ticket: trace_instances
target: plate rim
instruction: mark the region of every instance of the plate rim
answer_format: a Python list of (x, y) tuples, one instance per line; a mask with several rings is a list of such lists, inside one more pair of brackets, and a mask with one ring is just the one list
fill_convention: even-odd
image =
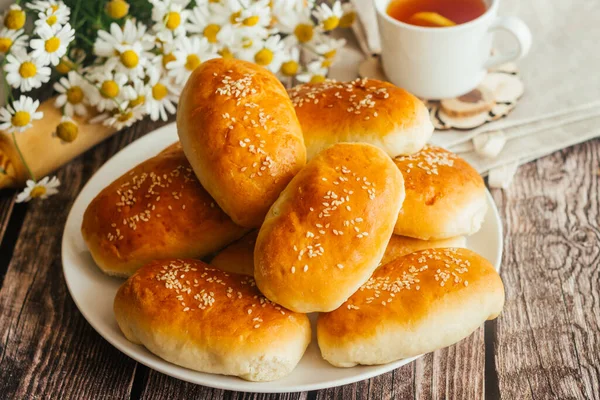
[[(386, 373), (410, 363), (423, 356), (423, 354), (414, 357), (376, 366), (376, 368), (350, 376), (319, 383), (308, 383), (294, 385), (285, 390), (275, 386), (271, 388), (263, 386), (270, 382), (257, 382), (262, 383), (261, 387), (251, 388), (254, 383), (239, 378), (239, 382), (229, 385), (220, 385), (218, 380), (214, 382), (200, 378), (201, 382), (187, 378), (183, 375), (168, 369), (173, 367), (184, 368), (188, 371), (209, 376), (217, 375), (185, 368), (169, 362), (151, 353), (155, 357), (160, 358), (158, 363), (139, 350), (133, 349), (128, 345), (140, 346), (129, 342), (123, 343), (105, 332), (104, 324), (95, 321), (90, 314), (89, 310), (81, 305), (71, 286), (75, 283), (70, 281), (65, 261), (69, 248), (68, 229), (76, 217), (75, 213), (76, 205), (83, 201), (82, 196), (95, 181), (97, 176), (102, 175), (106, 169), (112, 168), (115, 158), (122, 157), (134, 148), (156, 140), (157, 136), (164, 132), (168, 133), (176, 130), (175, 121), (154, 130), (135, 140), (115, 153), (96, 170), (81, 189), (72, 204), (62, 233), (61, 248), (61, 260), (63, 276), (69, 293), (78, 310), (90, 326), (95, 330), (97, 334), (126, 356), (154, 370), (174, 378), (191, 383), (216, 389), (237, 391), (253, 393), (290, 393), (326, 389), (363, 381)], [(499, 212), (491, 194), (486, 186), (486, 197), (491, 206), (492, 216), (496, 223), (498, 234), (498, 243), (494, 260), (490, 260), (497, 271), (500, 271), (504, 242), (502, 221)], [(165, 147), (171, 142), (165, 141)]]

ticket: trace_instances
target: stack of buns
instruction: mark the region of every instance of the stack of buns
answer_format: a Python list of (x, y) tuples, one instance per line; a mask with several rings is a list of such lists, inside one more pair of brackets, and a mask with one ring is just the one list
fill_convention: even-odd
[(260, 66), (237, 60), (217, 59), (204, 62), (192, 73), (182, 93), (176, 122), (180, 141), (117, 179), (91, 202), (83, 217), (82, 234), (96, 263), (107, 274), (128, 277), (115, 297), (114, 310), (118, 325), (127, 338), (172, 363), (203, 372), (233, 375), (252, 381), (276, 380), (292, 372), (311, 340), (311, 328), (306, 313), (318, 312), (317, 337), (323, 358), (336, 367), (385, 363), (427, 352), (455, 343), (501, 312), (504, 301), (503, 283), (490, 262), (466, 248), (466, 237), (478, 231), (486, 214), (487, 199), (483, 180), (463, 159), (443, 149), (426, 145), (433, 131), (426, 108), (416, 97), (388, 83), (367, 79), (302, 85), (287, 92), (275, 76)]

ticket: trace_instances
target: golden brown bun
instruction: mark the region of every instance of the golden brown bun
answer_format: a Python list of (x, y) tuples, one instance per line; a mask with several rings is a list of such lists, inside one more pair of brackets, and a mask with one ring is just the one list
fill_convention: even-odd
[(303, 131), (308, 159), (311, 159), (321, 151), (333, 144), (341, 142), (364, 142), (377, 146), (393, 157), (403, 154), (410, 154), (420, 150), (430, 138), (433, 130), (428, 111), (424, 104), (413, 95), (387, 82), (364, 78), (348, 82), (326, 81), (322, 83), (301, 85), (288, 90)]
[(427, 240), (432, 239), (440, 239), (473, 234), (479, 230), (487, 211), (487, 203), (485, 185), (480, 175), (465, 161), (453, 153), (436, 146), (428, 146), (414, 155), (397, 157), (393, 160), (402, 173), (405, 180), (406, 198), (398, 217), (394, 231), (394, 234)]
[(254, 260), (253, 256), (258, 230), (255, 230), (250, 232), (218, 253), (210, 262), (211, 265), (223, 271), (228, 272), (237, 273), (249, 276), (254, 276)]
[(181, 95), (177, 116), (178, 133), (186, 155), (201, 183), (228, 215), (239, 225), (247, 227), (259, 227), (271, 205), (292, 178), (306, 162), (306, 152), (300, 126), (289, 98), (283, 86), (271, 72), (264, 68), (248, 62), (218, 58), (202, 63), (190, 76)]
[(390, 158), (381, 150), (371, 145), (343, 143), (335, 145), (322, 152), (312, 160), (296, 175), (271, 208), (260, 230), (254, 252), (254, 272), (258, 287), (264, 295), (273, 301), (297, 312), (330, 311), (337, 308), (363, 283), (367, 280), (379, 263), (391, 236), (396, 216), (402, 204), (404, 193), (402, 177)]
[(234, 224), (202, 187), (193, 172), (180, 146), (176, 144), (166, 149), (158, 155), (143, 162), (116, 180), (98, 194), (89, 205), (84, 213), (81, 231), (93, 258), (102, 271), (110, 275), (126, 277), (148, 262), (158, 258), (187, 257), (200, 258), (220, 249), (243, 235), (248, 230)]
[(383, 266), (345, 303), (338, 309), (330, 313), (318, 315), (317, 336), (323, 358), (335, 366), (350, 367), (359, 364), (368, 365), (381, 364), (426, 353), (452, 344), (466, 337), (487, 320), (496, 318), (502, 310), (504, 302), (504, 289), (501, 279), (491, 264), (482, 257), (470, 250), (449, 248), (426, 250), (412, 253)]
[(451, 247), (460, 248), (466, 248), (466, 238), (461, 236), (452, 238), (436, 240), (423, 240), (402, 236), (392, 235), (380, 264), (380, 265), (384, 265), (398, 258), (414, 252), (427, 249)]
[(252, 278), (236, 274), (229, 274), (208, 266), (201, 261), (172, 259), (153, 262), (143, 267), (121, 286), (114, 301), (114, 311), (119, 327), (127, 339), (137, 344), (141, 344), (158, 356), (177, 365), (204, 372), (238, 376), (250, 381), (265, 381), (277, 379), (289, 374), (300, 360), (311, 339), (310, 323), (306, 315), (291, 312), (265, 299), (256, 288)]

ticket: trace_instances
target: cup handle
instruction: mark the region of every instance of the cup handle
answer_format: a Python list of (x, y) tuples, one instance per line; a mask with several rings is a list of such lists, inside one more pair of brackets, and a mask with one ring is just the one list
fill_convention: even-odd
[(520, 19), (516, 17), (498, 17), (492, 24), (488, 30), (491, 32), (498, 30), (503, 30), (509, 32), (514, 38), (517, 44), (517, 48), (515, 50), (503, 53), (492, 55), (485, 64), (485, 69), (490, 68), (512, 61), (522, 58), (528, 53), (531, 46), (532, 38), (531, 32), (526, 24)]

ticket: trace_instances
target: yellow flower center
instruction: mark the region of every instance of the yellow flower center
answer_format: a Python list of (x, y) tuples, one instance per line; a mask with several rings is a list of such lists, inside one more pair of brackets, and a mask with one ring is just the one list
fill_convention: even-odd
[(356, 19), (356, 14), (353, 10), (349, 12), (344, 14), (341, 18), (339, 22), (339, 26), (343, 28), (347, 28), (352, 26)]
[(320, 83), (325, 81), (326, 80), (325, 76), (321, 75), (315, 75), (311, 78), (310, 83)]
[(107, 80), (102, 83), (101, 88), (101, 95), (105, 98), (115, 98), (119, 93), (119, 87), (117, 83), (113, 80)]
[(123, 122), (124, 122), (132, 118), (133, 117), (133, 113), (131, 111), (127, 111), (127, 112), (120, 113), (118, 117), (117, 118), (118, 121)]
[(83, 90), (78, 86), (73, 86), (68, 89), (67, 88), (66, 94), (68, 102), (72, 104), (76, 104), (80, 103), (83, 99), (84, 95)]
[(139, 61), (139, 58), (136, 52), (132, 50), (127, 50), (120, 54), (120, 59), (123, 65), (129, 69), (134, 68), (138, 65)]
[(208, 24), (203, 31), (203, 34), (210, 43), (216, 43), (217, 41), (217, 34), (218, 34), (220, 30), (220, 26), (216, 24)]
[(16, 30), (20, 29), (25, 25), (26, 15), (24, 11), (19, 9), (13, 9), (8, 12), (5, 18), (4, 23), (5, 27), (12, 30)]
[(18, 127), (22, 127), (26, 126), (30, 123), (31, 119), (31, 116), (29, 112), (23, 111), (18, 111), (12, 116), (11, 121), (12, 125)]
[(180, 25), (181, 21), (181, 17), (179, 13), (171, 11), (167, 15), (165, 19), (165, 23), (166, 27), (170, 30), (174, 30)]
[(288, 62), (283, 63), (281, 68), (281, 72), (286, 76), (294, 76), (296, 75), (299, 68), (299, 66), (297, 62), (293, 61), (286, 61)]
[(49, 26), (53, 26), (57, 21), (57, 17), (54, 15), (50, 15), (52, 16), (48, 17), (46, 21)]
[(224, 48), (218, 52), (219, 56), (220, 54), (222, 58), (227, 59), (231, 59), (233, 58), (233, 54), (228, 48)]
[(249, 38), (243, 38), (242, 43), (242, 47), (246, 49), (247, 49), (253, 46), (253, 41)]
[(243, 25), (244, 25), (249, 27), (254, 26), (258, 23), (260, 19), (259, 16), (251, 16), (246, 18), (242, 21)]
[(339, 25), (340, 21), (340, 19), (336, 16), (332, 16), (323, 21), (323, 29), (326, 31), (330, 31), (334, 29)]
[(143, 105), (145, 102), (145, 96), (143, 95), (141, 95), (134, 99), (129, 102), (129, 105), (133, 108), (139, 105)]
[(298, 24), (294, 30), (294, 34), (299, 42), (304, 43), (306, 43), (310, 41), (313, 37), (314, 33), (314, 29), (312, 25), (308, 24)]
[(334, 60), (329, 59), (325, 59), (325, 61), (324, 59), (321, 65), (322, 67), (326, 68), (330, 67), (333, 61)]
[(186, 59), (185, 68), (191, 71), (195, 70), (200, 64), (201, 62), (198, 56), (194, 54), (189, 54)]
[(273, 52), (269, 49), (263, 48), (255, 54), (254, 59), (256, 63), (257, 64), (263, 66), (269, 65), (272, 61), (274, 56)]
[(332, 59), (330, 58), (334, 58), (337, 52), (336, 48), (323, 54), (325, 58)]
[(31, 190), (30, 195), (30, 197), (33, 198), (38, 198), (46, 194), (47, 190), (44, 186), (36, 186)]
[(61, 59), (61, 60), (57, 66), (56, 65), (56, 69), (59, 73), (63, 74), (66, 74), (73, 69), (73, 65), (70, 61), (63, 59)]
[(230, 16), (230, 22), (231, 24), (235, 24), (238, 23), (238, 19), (239, 19), (241, 15), (241, 11), (239, 11), (232, 13)]
[(78, 134), (78, 126), (74, 123), (70, 121), (65, 121), (60, 123), (57, 127), (56, 135), (61, 139), (66, 142), (73, 142), (77, 138)]
[(160, 83), (156, 83), (152, 88), (152, 94), (153, 98), (157, 100), (161, 100), (167, 96), (168, 92), (168, 90), (166, 86)]
[(51, 53), (55, 52), (59, 48), (61, 43), (59, 39), (55, 36), (54, 36), (45, 41), (45, 48), (46, 52)]
[(22, 63), (19, 69), (19, 74), (20, 74), (22, 78), (30, 78), (36, 75), (37, 71), (37, 69), (36, 65), (29, 61), (24, 61), (26, 62)]
[(168, 53), (163, 56), (162, 63), (163, 67), (167, 68), (166, 67), (169, 62), (177, 60), (176, 59), (176, 58), (172, 53)]
[(129, 5), (126, 1), (122, 0), (110, 0), (106, 5), (105, 11), (111, 18), (115, 19), (119, 19), (125, 17), (128, 13), (129, 9)]
[(12, 44), (12, 40), (10, 38), (6, 37), (2, 37), (1, 39), (0, 37), (0, 52), (2, 53), (6, 53), (10, 48)]

